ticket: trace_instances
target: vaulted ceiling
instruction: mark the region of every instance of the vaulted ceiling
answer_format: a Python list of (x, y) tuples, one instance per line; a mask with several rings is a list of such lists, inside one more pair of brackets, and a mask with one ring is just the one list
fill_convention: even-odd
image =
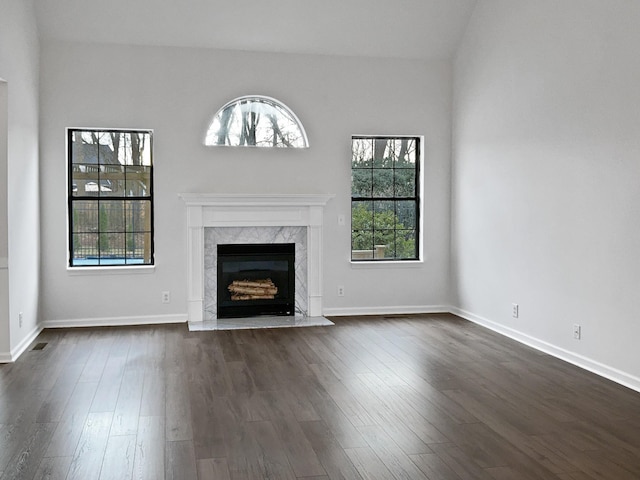
[(55, 40), (161, 46), (199, 47), (253, 51), (425, 59), (446, 58), (453, 55), (477, 0), (175, 0), (35, 0), (39, 31), (42, 41)]

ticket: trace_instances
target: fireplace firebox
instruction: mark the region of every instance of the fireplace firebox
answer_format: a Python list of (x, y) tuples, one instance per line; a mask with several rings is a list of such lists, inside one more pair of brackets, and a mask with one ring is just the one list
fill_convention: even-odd
[(236, 318), (269, 315), (286, 316), (295, 314), (295, 243), (282, 244), (273, 243), (269, 244), (217, 244), (217, 318)]

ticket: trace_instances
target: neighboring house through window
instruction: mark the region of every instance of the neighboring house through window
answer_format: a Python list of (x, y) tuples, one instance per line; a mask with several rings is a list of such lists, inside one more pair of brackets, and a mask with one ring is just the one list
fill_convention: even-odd
[(351, 261), (419, 260), (420, 222), (420, 183), (421, 137), (389, 136), (353, 136), (352, 140), (351, 225), (352, 229), (351, 242)]
[(68, 167), (69, 267), (104, 266), (152, 265), (154, 261), (153, 248), (153, 194), (152, 131), (146, 130), (67, 129)]

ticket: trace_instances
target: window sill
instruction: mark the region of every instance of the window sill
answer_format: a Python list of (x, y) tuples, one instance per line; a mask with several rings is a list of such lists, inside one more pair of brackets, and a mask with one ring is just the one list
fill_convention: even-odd
[(392, 260), (388, 261), (373, 260), (371, 261), (354, 261), (350, 260), (351, 268), (356, 269), (364, 269), (387, 268), (421, 268), (424, 264), (424, 260), (417, 260), (395, 261)]
[(67, 267), (68, 274), (72, 276), (83, 276), (106, 275), (120, 275), (124, 274), (128, 275), (135, 274), (152, 274), (155, 270), (155, 265), (146, 265), (144, 266), (114, 266), (92, 267)]

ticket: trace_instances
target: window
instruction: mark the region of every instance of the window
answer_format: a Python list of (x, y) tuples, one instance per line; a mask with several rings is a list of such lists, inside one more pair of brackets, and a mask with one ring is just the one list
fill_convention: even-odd
[(260, 96), (245, 96), (234, 100), (223, 106), (216, 114), (206, 134), (205, 145), (210, 146), (220, 146), (308, 148), (308, 142), (306, 134), (302, 125), (294, 113), (282, 103), (272, 98)]
[(421, 147), (419, 137), (375, 137), (353, 136), (352, 141), (352, 180), (351, 184), (352, 210), (351, 216), (352, 234), (352, 261), (419, 260), (420, 171)]
[(68, 129), (68, 194), (69, 236), (69, 267), (147, 265), (153, 265), (153, 207), (152, 132), (148, 130), (116, 130)]

